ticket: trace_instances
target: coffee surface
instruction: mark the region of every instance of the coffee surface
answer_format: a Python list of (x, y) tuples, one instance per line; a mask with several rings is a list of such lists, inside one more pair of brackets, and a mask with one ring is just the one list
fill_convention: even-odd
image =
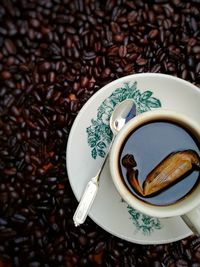
[(119, 157), (119, 168), (123, 181), (131, 192), (139, 198), (153, 205), (168, 205), (176, 202), (186, 196), (191, 192), (194, 187), (198, 182), (199, 174), (199, 170), (194, 167), (191, 171), (186, 174), (183, 179), (182, 179), (168, 188), (152, 196), (144, 197), (137, 193), (131, 185), (127, 176), (127, 169), (123, 166), (122, 161), (125, 155), (132, 154), (137, 164), (136, 168), (138, 171), (138, 180), (141, 188), (148, 174), (168, 155), (173, 152), (190, 149), (195, 150), (199, 156), (200, 149), (197, 141), (192, 134), (178, 124), (166, 121), (156, 121), (141, 126), (131, 133), (129, 135), (125, 140), (122, 146)]

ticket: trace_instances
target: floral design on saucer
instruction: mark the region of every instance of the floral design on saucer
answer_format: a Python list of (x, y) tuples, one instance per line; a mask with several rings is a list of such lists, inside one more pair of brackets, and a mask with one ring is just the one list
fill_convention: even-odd
[(137, 230), (142, 232), (145, 235), (150, 235), (153, 231), (158, 230), (160, 230), (162, 227), (160, 220), (157, 218), (151, 217), (147, 215), (141, 213), (129, 205), (122, 199), (122, 202), (126, 203), (128, 212), (129, 213), (131, 217), (130, 218), (135, 226), (136, 226)]
[[(112, 132), (109, 126), (109, 120), (112, 113), (114, 109), (115, 105), (121, 102), (126, 99), (132, 99), (135, 101), (137, 109), (137, 114), (145, 112), (150, 110), (153, 108), (157, 108), (161, 107), (161, 103), (159, 99), (153, 97), (153, 91), (149, 90), (142, 92), (137, 88), (137, 82), (131, 83), (124, 83), (123, 87), (118, 88), (107, 98), (100, 105), (97, 110), (97, 117), (92, 119), (91, 120), (91, 125), (86, 129), (87, 133), (87, 138), (88, 144), (91, 149), (91, 155), (93, 159), (96, 159), (98, 156), (104, 158), (106, 154), (106, 150), (109, 146), (112, 140)], [(150, 217), (139, 212), (131, 207), (126, 203), (128, 212), (131, 216), (131, 220), (136, 227), (138, 231), (142, 232), (145, 235), (149, 235), (155, 230), (161, 229), (161, 225), (160, 220), (156, 218)]]
[(142, 92), (137, 88), (137, 81), (132, 84), (128, 83), (124, 83), (124, 86), (116, 89), (108, 98), (104, 100), (97, 110), (97, 117), (91, 120), (91, 125), (87, 129), (87, 140), (89, 145), (91, 149), (91, 155), (94, 160), (98, 157), (96, 156), (105, 157), (106, 153), (106, 150), (111, 142), (112, 138), (112, 132), (109, 126), (109, 120), (112, 113), (114, 109), (115, 105), (121, 102), (126, 99), (132, 99), (135, 101), (137, 109), (137, 113), (142, 113), (152, 109), (153, 108), (157, 108), (161, 107), (161, 103), (159, 99), (153, 97), (153, 91), (149, 90)]

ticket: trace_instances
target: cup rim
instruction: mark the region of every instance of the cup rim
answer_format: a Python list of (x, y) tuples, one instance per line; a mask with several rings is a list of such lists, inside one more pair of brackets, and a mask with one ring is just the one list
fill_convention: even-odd
[(118, 168), (118, 157), (121, 145), (128, 134), (142, 124), (146, 122), (155, 121), (159, 119), (163, 120), (174, 121), (192, 129), (199, 137), (200, 135), (200, 127), (198, 123), (187, 116), (183, 114), (173, 110), (165, 109), (158, 109), (156, 110), (148, 111), (144, 113), (138, 115), (129, 121), (121, 130), (117, 135), (114, 141), (110, 152), (109, 161), (110, 169), (112, 180), (117, 190), (121, 196), (129, 205), (143, 213), (147, 214), (147, 215), (161, 218), (177, 216), (182, 215), (190, 211), (200, 204), (200, 199), (197, 193), (198, 190), (196, 190), (186, 198), (179, 201), (170, 205), (162, 206), (157, 206), (152, 205), (140, 200), (129, 191), (122, 181)]

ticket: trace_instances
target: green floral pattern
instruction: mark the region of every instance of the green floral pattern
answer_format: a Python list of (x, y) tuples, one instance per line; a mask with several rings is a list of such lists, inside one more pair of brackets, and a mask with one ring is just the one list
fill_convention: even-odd
[[(143, 214), (139, 212), (135, 209), (130, 206), (131, 205), (126, 204), (127, 206), (128, 213), (129, 213), (131, 217), (130, 218), (135, 226), (136, 226), (137, 230), (141, 232), (145, 235), (150, 235), (153, 231), (161, 229), (161, 224), (159, 219), (157, 218), (151, 217), (147, 215)], [(125, 203), (123, 200), (121, 201)]]
[[(106, 150), (109, 146), (112, 140), (112, 133), (109, 126), (109, 120), (112, 113), (114, 109), (115, 105), (121, 102), (126, 99), (132, 99), (135, 101), (137, 109), (137, 113), (142, 113), (152, 109), (161, 107), (161, 103), (159, 99), (153, 97), (153, 91), (149, 90), (142, 92), (137, 88), (137, 82), (131, 83), (124, 83), (124, 86), (116, 89), (108, 98), (104, 100), (97, 110), (97, 116), (95, 119), (91, 119), (91, 125), (86, 129), (87, 133), (87, 140), (89, 145), (91, 149), (91, 155), (93, 159), (96, 159), (98, 156), (103, 158), (106, 154)], [(145, 235), (151, 234), (155, 229), (161, 229), (160, 219), (150, 217), (143, 214), (134, 209), (130, 206), (126, 204), (129, 215), (130, 214), (132, 222), (136, 227), (136, 229), (140, 231)]]
[(126, 99), (132, 99), (135, 101), (137, 108), (137, 113), (142, 113), (149, 110), (153, 108), (157, 108), (161, 107), (161, 103), (159, 99), (153, 97), (153, 91), (149, 90), (142, 92), (137, 88), (137, 82), (131, 83), (124, 83), (124, 86), (116, 89), (108, 98), (104, 100), (97, 110), (97, 117), (91, 120), (91, 125), (87, 129), (88, 143), (91, 149), (91, 155), (94, 160), (97, 156), (101, 157), (105, 157), (107, 148), (111, 142), (112, 138), (112, 133), (109, 126), (109, 120), (114, 108), (116, 104)]

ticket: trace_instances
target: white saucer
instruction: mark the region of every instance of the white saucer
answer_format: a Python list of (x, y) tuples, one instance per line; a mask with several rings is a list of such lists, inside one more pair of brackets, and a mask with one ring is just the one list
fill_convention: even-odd
[[(68, 141), (66, 158), (67, 162), (67, 170), (72, 190), (79, 201), (88, 181), (95, 175), (100, 166), (107, 148), (111, 139), (108, 123), (110, 115), (115, 105), (126, 98), (133, 98), (137, 103), (140, 112), (156, 108), (165, 108), (179, 111), (191, 117), (200, 123), (200, 89), (178, 78), (162, 74), (137, 74), (124, 77), (117, 80), (105, 86), (94, 95), (89, 100), (80, 111), (72, 127)], [(132, 242), (142, 244), (157, 244), (173, 242), (184, 238), (192, 234), (191, 230), (187, 227), (180, 217), (161, 219), (153, 218), (142, 214), (128, 206), (121, 198), (115, 188), (110, 175), (108, 164), (107, 162), (101, 177), (99, 190), (89, 215), (94, 222), (113, 235)]]

